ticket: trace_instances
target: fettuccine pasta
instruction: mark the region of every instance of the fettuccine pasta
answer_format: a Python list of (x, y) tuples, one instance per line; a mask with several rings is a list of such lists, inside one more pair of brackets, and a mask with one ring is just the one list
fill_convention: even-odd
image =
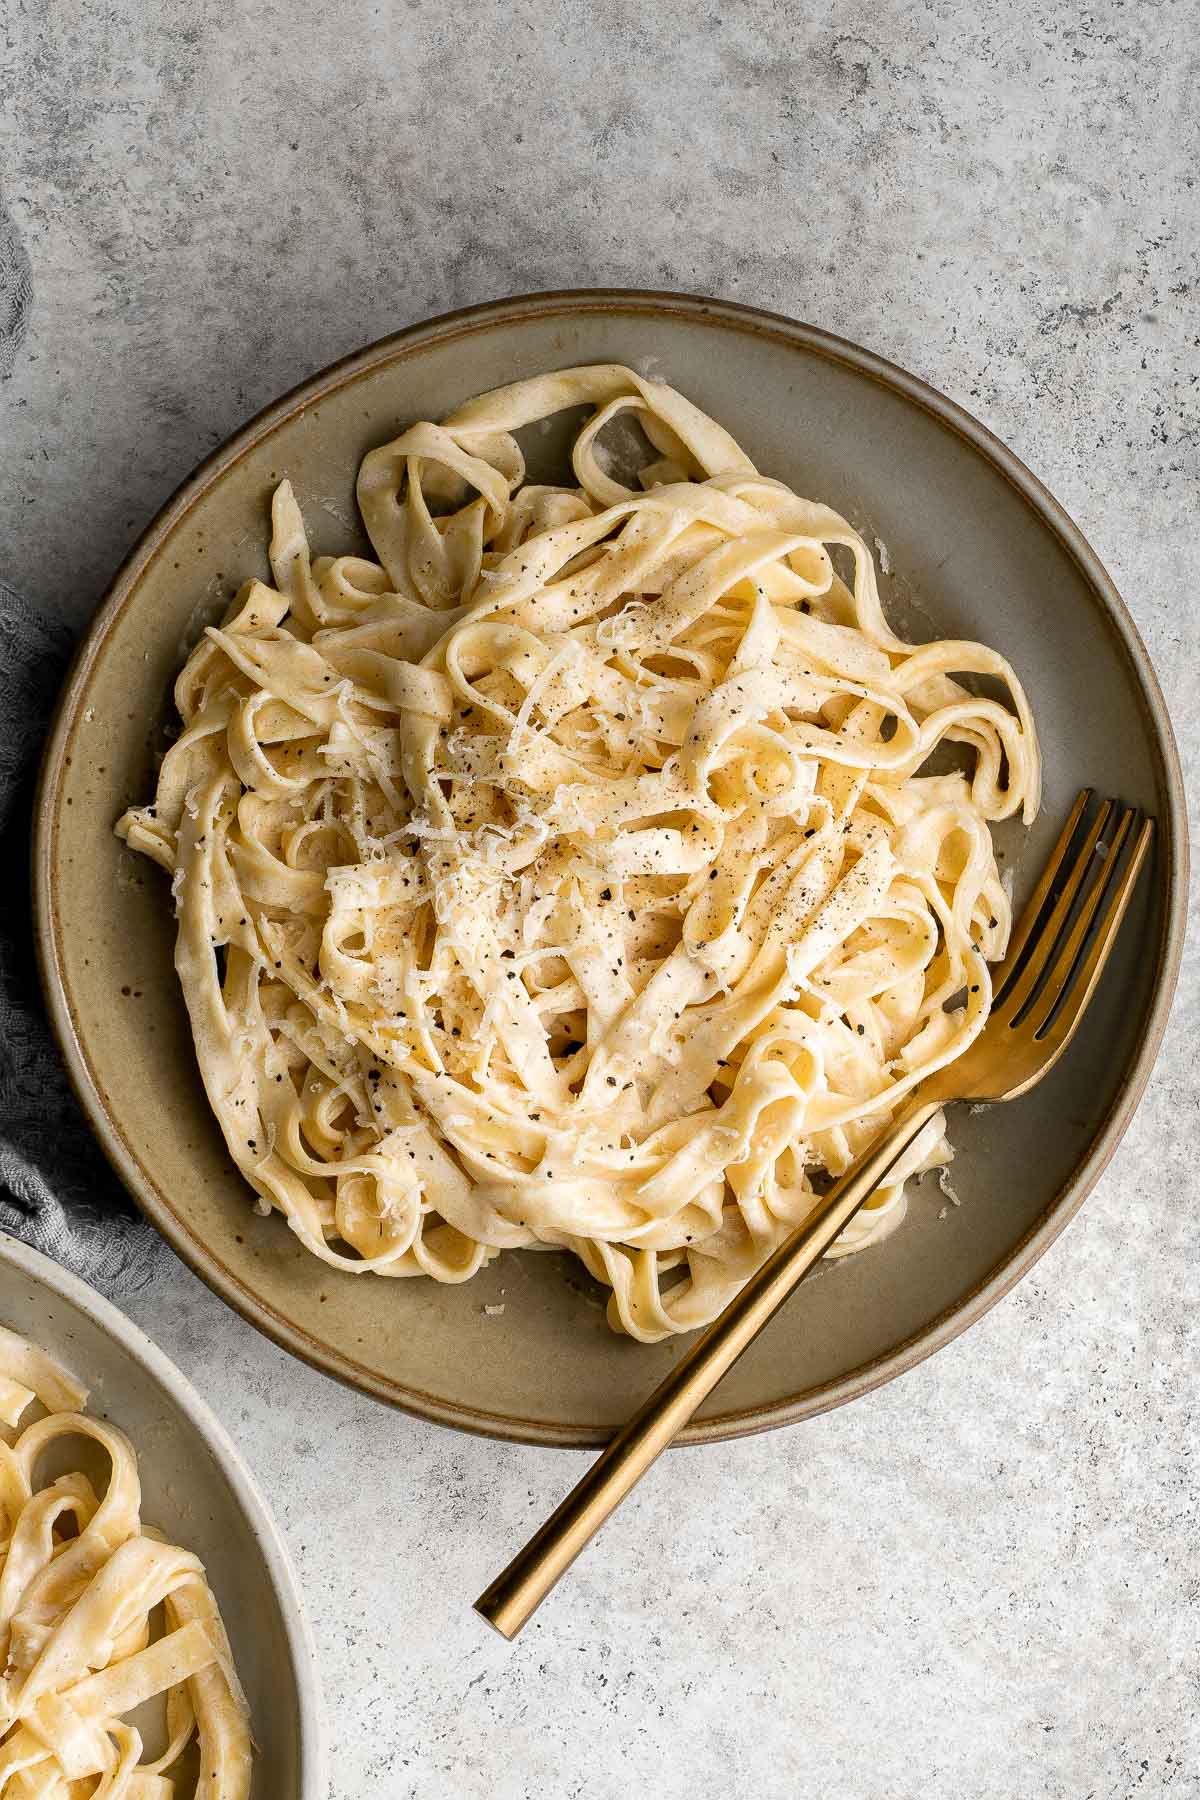
[[(134, 1449), (120, 1429), (83, 1413), (87, 1391), (38, 1347), (0, 1326), (0, 1419), (8, 1429), (0, 1444), (0, 1797), (15, 1800), (172, 1800), (178, 1792), (214, 1800), (246, 1800), (251, 1787), (251, 1747), (246, 1706), (216, 1604), (197, 1556), (164, 1541), (140, 1522), (140, 1487)], [(109, 1464), (108, 1483), (99, 1496), (87, 1475), (76, 1470), (48, 1480), (39, 1473), (57, 1445), (91, 1439)], [(159, 1696), (164, 1697), (166, 1743), (160, 1754), (145, 1760), (142, 1733), (124, 1716)], [(199, 1740), (196, 1781), (178, 1790), (172, 1772), (193, 1739)], [(43, 1411), (21, 1430), (19, 1421), (36, 1400)], [(152, 1631), (152, 1618), (161, 1607), (162, 1630)]]
[[(1026, 697), (1004, 657), (974, 642), (903, 643), (887, 626), (870, 552), (843, 517), (759, 473), (730, 435), (670, 387), (607, 364), (550, 374), (489, 393), (368, 453), (358, 477), (359, 506), (377, 557), (311, 557), (299, 506), (286, 480), (273, 496), (270, 584), (252, 579), (190, 656), (174, 690), (183, 730), (163, 761), (153, 805), (126, 813), (117, 830), (171, 873), (178, 915), (177, 964), (208, 1094), (238, 1168), (316, 1256), (342, 1271), (463, 1282), (504, 1249), (563, 1247), (610, 1289), (609, 1322), (645, 1342), (707, 1323), (882, 1125), (908, 1088), (962, 1052), (983, 1026), (1011, 918), (988, 825), (1039, 805), (1039, 747)], [(833, 1248), (841, 1255), (879, 1239), (901, 1219), (907, 1178), (950, 1157), (938, 1119)], [(515, 433), (570, 406), (590, 409), (574, 443), (571, 485), (530, 484)], [(607, 433), (635, 423), (645, 452), (635, 488), (615, 476)], [(930, 772), (931, 756), (953, 745), (968, 770)]]

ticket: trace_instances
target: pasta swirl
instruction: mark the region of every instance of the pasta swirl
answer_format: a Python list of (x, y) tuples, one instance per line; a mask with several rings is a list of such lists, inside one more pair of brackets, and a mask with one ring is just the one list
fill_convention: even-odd
[[(175, 688), (183, 730), (163, 761), (154, 805), (126, 813), (117, 830), (171, 873), (178, 912), (177, 963), (209, 1097), (238, 1168), (316, 1256), (342, 1271), (463, 1281), (507, 1248), (567, 1248), (610, 1290), (609, 1322), (645, 1342), (708, 1322), (924, 1075), (959, 1056), (983, 1026), (1011, 918), (988, 824), (1039, 806), (1039, 754), (1029, 703), (1004, 657), (973, 642), (907, 645), (887, 626), (869, 550), (844, 518), (759, 473), (730, 435), (670, 387), (607, 364), (553, 373), (491, 392), (368, 453), (358, 477), (359, 506), (377, 558), (311, 556), (299, 507), (286, 480), (272, 501), (271, 584), (252, 580), (192, 653)], [(902, 1218), (907, 1177), (951, 1155), (937, 1120), (834, 1247), (837, 1256), (878, 1240)], [(572, 486), (528, 483), (517, 433), (569, 406), (590, 409), (574, 443)], [(608, 446), (622, 432), (643, 446), (637, 487), (619, 480)]]
[[(82, 1413), (87, 1392), (39, 1348), (0, 1326), (0, 1417), (16, 1436), (0, 1445), (0, 1796), (19, 1800), (172, 1800), (177, 1785), (171, 1771), (194, 1737), (200, 1746), (196, 1782), (185, 1789), (209, 1800), (247, 1800), (252, 1779), (247, 1710), (217, 1607), (198, 1558), (161, 1540), (140, 1523), (141, 1493), (133, 1447), (118, 1428)], [(102, 1499), (82, 1471), (41, 1479), (42, 1459), (58, 1445), (82, 1438), (93, 1439), (110, 1467)], [(142, 1732), (123, 1717), (156, 1696), (165, 1696), (166, 1745), (158, 1756), (144, 1760)], [(20, 1419), (36, 1399), (46, 1412), (20, 1431)], [(152, 1614), (161, 1606), (164, 1630), (152, 1635)]]

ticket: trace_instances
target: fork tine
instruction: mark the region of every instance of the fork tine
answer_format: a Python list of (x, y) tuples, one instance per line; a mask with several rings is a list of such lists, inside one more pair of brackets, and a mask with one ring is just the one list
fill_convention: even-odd
[(1146, 818), (1136, 840), (1127, 866), (1114, 887), (1095, 939), (1085, 959), (1076, 972), (1060, 1011), (1047, 1028), (1043, 1026), (1037, 1041), (1049, 1051), (1049, 1059), (1054, 1060), (1069, 1043), (1085, 1012), (1115, 939), (1153, 837), (1154, 819)]
[(992, 1011), (1001, 1010), (1010, 1017), (1015, 1016), (1032, 996), (1065, 925), (1085, 877), (1091, 869), (1096, 846), (1113, 813), (1115, 803), (1110, 799), (1103, 802), (1077, 853), (1045, 924), (1039, 930), (1035, 925), (1031, 933), (1035, 940), (1028, 960), (1011, 982), (1007, 978), (998, 990)]
[[(1049, 965), (1049, 973), (1027, 1004), (1031, 1014), (1035, 1011), (1043, 1025), (1051, 1020), (1059, 1000), (1067, 988), (1094, 919), (1120, 861), (1121, 854), (1137, 815), (1137, 808), (1124, 808), (1113, 838), (1107, 849), (1105, 864), (1099, 877), (1093, 884), (1066, 938), (1059, 947), (1049, 942), (1042, 966)], [(1043, 1027), (1037, 1024), (1035, 1032)]]
[(998, 1000), (1006, 982), (1011, 979), (1034, 930), (1046, 901), (1063, 866), (1081, 818), (1092, 797), (1093, 790), (1085, 787), (1077, 796), (1056, 845), (1041, 874), (1027, 904), (1012, 931), (1005, 959), (995, 972), (993, 978), (994, 1004)]

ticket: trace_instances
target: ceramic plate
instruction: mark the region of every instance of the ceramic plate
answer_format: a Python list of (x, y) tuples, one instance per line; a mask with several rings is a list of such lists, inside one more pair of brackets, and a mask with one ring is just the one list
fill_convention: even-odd
[(583, 362), (626, 361), (672, 382), (730, 429), (763, 470), (836, 507), (888, 551), (884, 601), (908, 635), (980, 638), (1006, 654), (1027, 686), (1044, 740), (1047, 804), (1034, 832), (1001, 834), (1018, 888), (1044, 857), (1073, 794), (1085, 782), (1148, 808), (1161, 822), (1151, 879), (1143, 881), (1111, 971), (1072, 1053), (1020, 1104), (952, 1117), (954, 1207), (928, 1177), (902, 1229), (878, 1247), (821, 1271), (729, 1375), (685, 1435), (706, 1440), (788, 1422), (861, 1394), (943, 1345), (996, 1301), (1060, 1232), (1113, 1152), (1144, 1086), (1165, 1022), (1183, 935), (1186, 847), (1179, 769), (1163, 701), (1138, 636), (1108, 577), (1074, 525), (1018, 460), (967, 414), (919, 381), (867, 352), (812, 328), (728, 304), (665, 294), (583, 292), (512, 299), (419, 325), (347, 359), (270, 407), (203, 464), (156, 519), (119, 575), (71, 675), (45, 763), (35, 847), (37, 920), (48, 1001), (72, 1077), (105, 1148), (134, 1195), (181, 1255), (235, 1307), (285, 1347), (365, 1391), (450, 1425), (549, 1444), (601, 1443), (681, 1353), (680, 1341), (646, 1349), (609, 1333), (596, 1290), (559, 1255), (507, 1254), (463, 1287), (335, 1274), (303, 1250), (279, 1217), (257, 1217), (206, 1106), (172, 965), (173, 924), (165, 879), (116, 841), (111, 826), (125, 807), (150, 795), (167, 694), (188, 645), (246, 576), (264, 574), (269, 494), (285, 472), (295, 485), (318, 553), (361, 544), (353, 494), (360, 457), (418, 417), (437, 418), (470, 395), (536, 372)]
[(277, 1800), (324, 1800), (326, 1789), (321, 1706), (312, 1641), (284, 1546), (253, 1480), (224, 1430), (182, 1375), (136, 1326), (86, 1285), (37, 1252), (0, 1235), (0, 1322), (39, 1344), (89, 1387), (88, 1411), (119, 1426), (133, 1441), (143, 1493), (142, 1519), (202, 1559), (222, 1613), (251, 1710), (256, 1745), (254, 1794)]

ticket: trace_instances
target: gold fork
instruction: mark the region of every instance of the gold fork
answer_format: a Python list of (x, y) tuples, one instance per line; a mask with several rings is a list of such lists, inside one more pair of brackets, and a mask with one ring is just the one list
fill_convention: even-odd
[(1108, 957), (1153, 836), (1153, 819), (1145, 818), (1134, 835), (1138, 812), (1107, 799), (1087, 824), (1091, 790), (1082, 791), (1014, 932), (1006, 958), (994, 974), (992, 1009), (984, 1029), (960, 1059), (922, 1081), (857, 1165), (833, 1185), (812, 1215), (771, 1255), (626, 1425), (542, 1527), (479, 1598), (475, 1609), (502, 1635), (511, 1640), (603, 1523), (781, 1306), (936, 1113), (952, 1101), (997, 1102), (1015, 1098), (1031, 1089), (1052, 1067), (1075, 1033)]

